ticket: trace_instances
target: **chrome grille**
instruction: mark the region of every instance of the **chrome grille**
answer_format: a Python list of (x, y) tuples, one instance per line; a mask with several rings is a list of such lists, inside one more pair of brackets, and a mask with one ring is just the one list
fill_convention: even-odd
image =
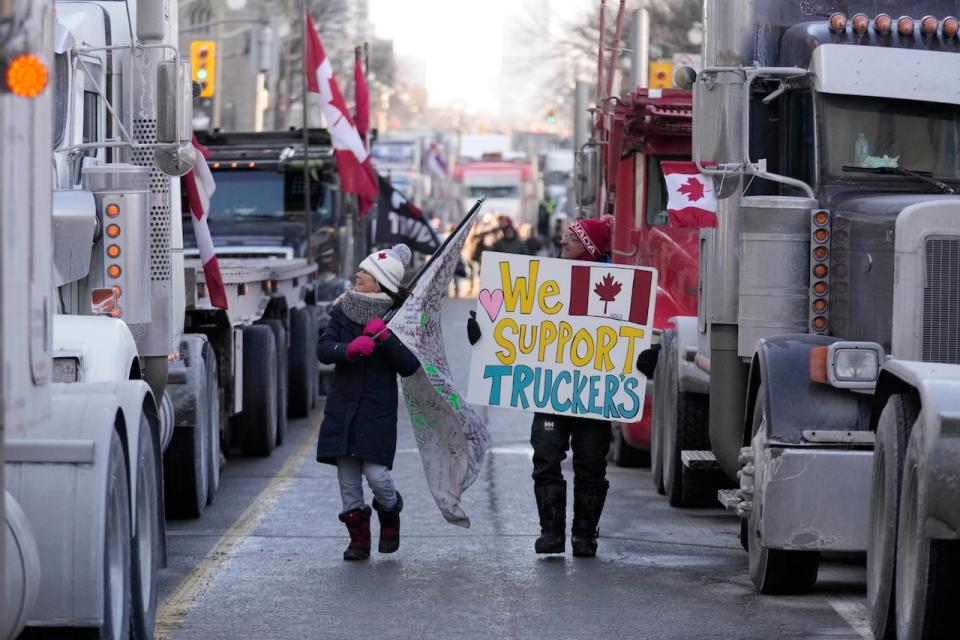
[[(171, 279), (171, 225), (170, 202), (170, 178), (155, 166), (152, 149), (134, 149), (131, 159), (133, 164), (150, 168), (150, 219), (149, 223), (150, 241), (150, 273), (152, 281), (167, 281)], [(155, 119), (144, 119), (134, 121), (134, 137), (139, 143), (156, 144), (157, 123)]]
[(923, 328), (921, 340), (921, 357), (922, 361), (955, 364), (960, 364), (960, 238), (931, 238), (926, 241), (925, 252), (925, 287), (923, 293)]

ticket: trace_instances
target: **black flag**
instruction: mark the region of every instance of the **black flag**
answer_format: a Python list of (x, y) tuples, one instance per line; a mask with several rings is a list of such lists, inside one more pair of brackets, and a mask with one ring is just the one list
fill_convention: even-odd
[(379, 189), (378, 212), (375, 225), (374, 240), (376, 244), (388, 245), (402, 242), (414, 250), (431, 256), (440, 245), (439, 237), (422, 212), (401, 193), (394, 188), (386, 178), (378, 174)]

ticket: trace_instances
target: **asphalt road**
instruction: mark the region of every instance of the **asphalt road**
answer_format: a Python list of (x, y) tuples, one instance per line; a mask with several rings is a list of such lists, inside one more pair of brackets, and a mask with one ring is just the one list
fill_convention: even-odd
[[(478, 480), (465, 496), (463, 507), (474, 523), (468, 531), (449, 525), (441, 517), (426, 486), (406, 411), (401, 408), (395, 478), (404, 499), (401, 550), (389, 556), (374, 553), (368, 562), (346, 563), (340, 558), (349, 538), (336, 516), (341, 508), (335, 469), (313, 460), (321, 413), (292, 423), (286, 444), (267, 459), (230, 458), (216, 500), (199, 520), (168, 523), (169, 566), (162, 574), (157, 637), (181, 640), (233, 638), (564, 638), (725, 639), (870, 638), (864, 619), (865, 572), (858, 563), (824, 563), (816, 593), (807, 596), (758, 597), (747, 576), (747, 557), (738, 542), (738, 521), (719, 509), (674, 510), (655, 492), (648, 470), (609, 468), (611, 488), (601, 523), (600, 550), (596, 559), (537, 556), (532, 549), (539, 528), (532, 489), (529, 437), (530, 413), (490, 409), (487, 419), (494, 443)], [(444, 309), (448, 355), (461, 386), (465, 385), (469, 355), (464, 326), (470, 302), (450, 299)]]

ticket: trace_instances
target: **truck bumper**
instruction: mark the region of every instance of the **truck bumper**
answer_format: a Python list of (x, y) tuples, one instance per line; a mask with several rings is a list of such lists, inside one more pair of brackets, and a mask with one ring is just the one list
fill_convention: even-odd
[(866, 552), (869, 529), (872, 481), (872, 450), (833, 450), (810, 448), (780, 447), (773, 445), (764, 450), (765, 471), (762, 528), (765, 545), (772, 549), (856, 552)]

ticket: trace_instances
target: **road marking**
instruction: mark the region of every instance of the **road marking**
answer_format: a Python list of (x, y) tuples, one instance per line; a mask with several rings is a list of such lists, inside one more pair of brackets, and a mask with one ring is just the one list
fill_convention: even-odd
[(163, 602), (157, 610), (155, 636), (156, 640), (167, 640), (181, 627), (183, 621), (200, 598), (208, 589), (219, 571), (232, 556), (234, 550), (250, 536), (263, 517), (287, 488), (296, 471), (303, 465), (315, 447), (322, 416), (321, 411), (298, 447), (258, 496), (223, 535), (194, 569)]
[(838, 597), (825, 598), (831, 606), (850, 626), (855, 631), (866, 640), (875, 640), (870, 627), (867, 610), (862, 598), (838, 596)]

